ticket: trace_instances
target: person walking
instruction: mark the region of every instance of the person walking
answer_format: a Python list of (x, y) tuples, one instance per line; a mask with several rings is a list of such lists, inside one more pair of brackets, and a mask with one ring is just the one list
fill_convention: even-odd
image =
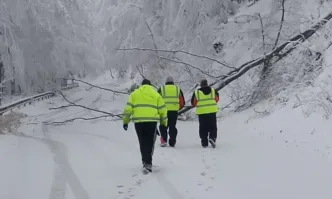
[[(179, 86), (175, 85), (174, 83), (174, 79), (170, 76), (169, 75), (166, 79), (165, 85), (158, 89), (158, 91), (162, 97), (166, 105), (167, 110), (168, 110), (167, 114), (168, 120), (168, 126), (161, 125), (159, 126), (159, 130), (161, 134), (160, 140), (161, 144), (159, 145), (164, 148), (167, 144), (167, 139), (168, 141), (169, 146), (174, 147), (176, 143), (176, 139), (177, 137), (178, 131), (176, 127), (178, 116), (178, 111), (182, 109), (185, 105), (185, 101), (183, 93)], [(169, 141), (168, 138), (168, 134), (169, 136)]]
[(123, 126), (124, 130), (128, 130), (128, 125), (131, 120), (133, 121), (137, 135), (139, 143), (142, 161), (143, 166), (142, 170), (144, 174), (152, 172), (152, 158), (154, 150), (154, 146), (156, 138), (157, 132), (157, 124), (159, 121), (162, 126), (167, 126), (167, 110), (164, 101), (160, 95), (151, 84), (150, 80), (144, 79), (141, 86), (130, 94), (128, 102), (124, 109), (123, 120)]
[(214, 149), (216, 147), (217, 131), (217, 122), (216, 113), (218, 112), (218, 108), (217, 104), (219, 101), (219, 93), (213, 88), (209, 86), (207, 80), (203, 79), (200, 84), (201, 88), (195, 91), (192, 96), (191, 103), (196, 109), (196, 113), (199, 119), (199, 135), (201, 140), (201, 144), (204, 148), (208, 146), (209, 142)]

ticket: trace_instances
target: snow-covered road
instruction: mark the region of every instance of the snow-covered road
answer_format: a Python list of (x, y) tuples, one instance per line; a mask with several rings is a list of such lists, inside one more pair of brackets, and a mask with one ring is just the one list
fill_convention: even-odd
[[(253, 128), (244, 124), (244, 115), (235, 116), (224, 120), (219, 123), (218, 145), (216, 149), (208, 148), (202, 149), (198, 137), (198, 122), (178, 122), (179, 133), (177, 148), (162, 148), (156, 145), (154, 157), (154, 173), (145, 176), (140, 173), (140, 157), (137, 138), (132, 124), (127, 131), (123, 131), (121, 121), (114, 122), (105, 120), (91, 121), (77, 121), (60, 126), (44, 125), (39, 122), (44, 121), (62, 120), (73, 117), (92, 116), (90, 112), (76, 108), (71, 108), (56, 110), (48, 110), (49, 107), (54, 107), (66, 104), (59, 98), (55, 98), (21, 109), (29, 115), (16, 133), (1, 135), (0, 140), (0, 198), (7, 199), (123, 199), (129, 198), (146, 199), (199, 199), (203, 198), (216, 199), (224, 198), (231, 199), (328, 199), (332, 198), (332, 164), (330, 156), (324, 156), (301, 147), (287, 147), (284, 143), (253, 133)], [(79, 103), (107, 110), (121, 109), (125, 100), (120, 103), (111, 102), (112, 95), (98, 90), (88, 91), (81, 88), (77, 91), (67, 96), (72, 100), (77, 99)]]

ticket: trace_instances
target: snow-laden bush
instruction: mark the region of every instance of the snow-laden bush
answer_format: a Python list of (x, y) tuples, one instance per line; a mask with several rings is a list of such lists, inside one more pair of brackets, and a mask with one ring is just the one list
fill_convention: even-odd
[(0, 115), (0, 134), (2, 134), (15, 131), (19, 126), (21, 123), (21, 121), (20, 120), (25, 117), (27, 116), (23, 114), (15, 112), (11, 112), (11, 113), (4, 115)]

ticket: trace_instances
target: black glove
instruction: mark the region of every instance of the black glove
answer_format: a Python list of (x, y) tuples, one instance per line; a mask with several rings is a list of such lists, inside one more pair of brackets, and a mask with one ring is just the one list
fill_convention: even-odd
[(159, 137), (160, 135), (160, 131), (159, 133), (158, 129), (156, 129), (156, 133)]
[(128, 128), (128, 124), (123, 124), (123, 128), (126, 132)]

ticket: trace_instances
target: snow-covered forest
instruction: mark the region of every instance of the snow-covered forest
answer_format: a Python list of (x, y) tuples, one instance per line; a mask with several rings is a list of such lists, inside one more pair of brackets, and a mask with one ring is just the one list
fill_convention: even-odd
[[(0, 117), (0, 173), (8, 182), (0, 180), (0, 198), (55, 198), (59, 199), (128, 198), (208, 198), (303, 199), (331, 199), (332, 192), (329, 186), (332, 182), (331, 166), (332, 148), (331, 144), (332, 84), (332, 0), (0, 0), (0, 108), (25, 97), (56, 90), (71, 82), (79, 82), (79, 88), (61, 92), (53, 98), (27, 105)], [(129, 132), (122, 133), (121, 117), (130, 92), (139, 86), (144, 78), (149, 79), (156, 88), (164, 84), (167, 76), (171, 76), (184, 92), (186, 104), (179, 117), (179, 146), (169, 150), (157, 148), (155, 157), (159, 170), (155, 179), (141, 177), (134, 171), (139, 161), (138, 148), (133, 126), (129, 126)], [(203, 78), (220, 93), (218, 117), (219, 148), (211, 152), (199, 149), (197, 117), (189, 100)], [(39, 171), (44, 176), (30, 184), (33, 175), (39, 176)], [(150, 193), (149, 186), (157, 190)]]
[[(134, 0), (90, 1), (86, 0), (56, 1), (47, 1), (33, 0), (22, 2), (18, 0), (3, 0), (1, 4), (1, 75), (2, 95), (29, 94), (51, 90), (60, 86), (61, 78), (97, 76), (109, 70), (116, 77), (133, 79), (133, 83), (139, 83), (141, 75), (152, 80), (154, 84), (159, 85), (163, 82), (166, 75), (173, 75), (177, 82), (187, 91), (192, 90), (201, 78), (207, 78), (212, 82), (217, 81), (228, 72), (246, 62), (263, 56), (295, 35), (304, 31), (328, 14), (331, 1), (325, 0), (280, 0), (276, 1), (268, 0), (253, 1), (243, 0), (212, 0), (208, 2), (192, 0), (177, 1), (151, 0)], [(301, 85), (318, 75), (322, 65), (324, 51), (330, 46), (329, 28), (324, 28), (321, 35), (315, 35), (313, 39), (320, 41), (306, 43), (281, 61), (273, 65), (271, 73), (262, 75), (262, 66), (251, 71), (235, 83), (231, 84), (228, 89), (232, 99), (236, 98), (238, 108), (255, 100), (247, 97), (254, 92), (256, 98), (271, 98), (287, 88)], [(147, 51), (131, 49), (149, 49)], [(212, 59), (201, 58), (205, 56)]]

